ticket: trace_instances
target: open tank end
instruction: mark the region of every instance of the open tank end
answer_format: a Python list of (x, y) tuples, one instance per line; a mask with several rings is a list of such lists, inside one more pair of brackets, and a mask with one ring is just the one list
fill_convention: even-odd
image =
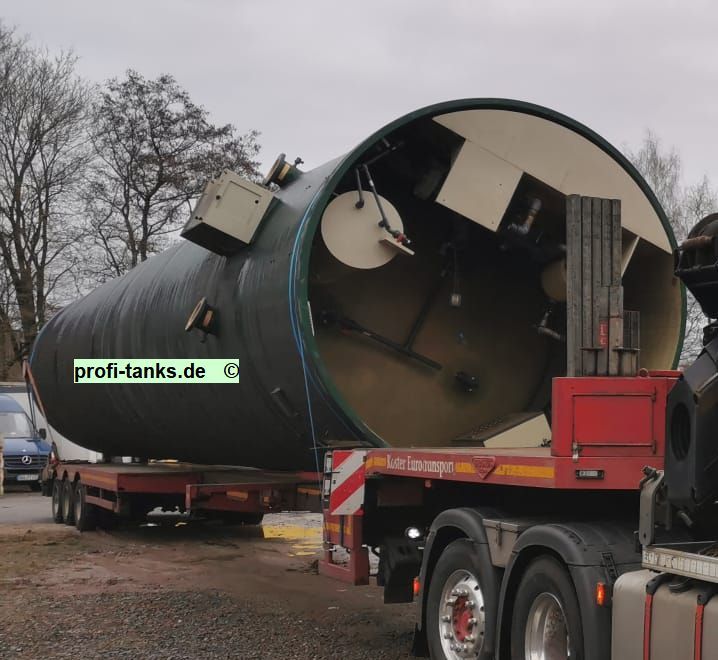
[(670, 237), (654, 205), (624, 166), (586, 137), (556, 121), (511, 110), (475, 109), (419, 118), (397, 128), (361, 153), (335, 188), (312, 239), (308, 290), (319, 356), (343, 403), (387, 444), (394, 446), (434, 446), (447, 445), (528, 446), (550, 441), (551, 378), (566, 374), (565, 244), (566, 240), (566, 194), (621, 199), (623, 220), (623, 280), (626, 309), (640, 312), (644, 332), (640, 339), (640, 365), (649, 368), (671, 368), (681, 333), (680, 315), (664, 314), (667, 303), (680, 310), (682, 294), (673, 274)]

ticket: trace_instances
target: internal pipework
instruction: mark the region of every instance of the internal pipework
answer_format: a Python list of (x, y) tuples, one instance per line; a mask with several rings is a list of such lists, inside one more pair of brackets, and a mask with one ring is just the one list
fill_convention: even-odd
[(311, 244), (309, 294), (316, 344), (325, 371), (346, 406), (389, 446), (538, 446), (550, 441), (551, 379), (566, 373), (565, 236), (565, 196), (571, 194), (622, 199), (625, 308), (641, 312), (640, 366), (650, 368), (671, 368), (681, 333), (680, 314), (665, 314), (666, 306), (681, 309), (681, 290), (674, 279), (670, 238), (651, 202), (623, 166), (583, 134), (549, 119), (510, 110), (476, 109), (416, 119), (396, 129), (363, 152), (347, 171), (325, 208)]

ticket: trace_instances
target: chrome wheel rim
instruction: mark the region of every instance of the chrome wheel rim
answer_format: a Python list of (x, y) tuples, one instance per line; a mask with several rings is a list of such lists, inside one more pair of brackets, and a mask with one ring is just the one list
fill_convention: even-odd
[(482, 590), (476, 577), (468, 571), (461, 569), (451, 574), (445, 583), (441, 596), (439, 611), (439, 633), (444, 657), (448, 660), (457, 660), (477, 657), (481, 650), (485, 633), (485, 610)]
[(529, 610), (525, 636), (525, 660), (566, 660), (571, 657), (568, 627), (564, 611), (560, 602), (552, 593), (544, 592), (537, 596)]
[(82, 509), (81, 510), (82, 505), (80, 496), (79, 487), (77, 487), (75, 492), (74, 503), (74, 513), (75, 521), (79, 521), (81, 517)]
[(70, 489), (66, 486), (66, 482), (63, 482), (63, 492), (61, 502), (63, 518), (67, 521), (72, 513), (74, 512), (73, 510), (72, 503), (70, 497)]
[(62, 513), (60, 505), (60, 486), (59, 488), (56, 483), (53, 485), (53, 489), (51, 501), (51, 505), (53, 518), (55, 518)]

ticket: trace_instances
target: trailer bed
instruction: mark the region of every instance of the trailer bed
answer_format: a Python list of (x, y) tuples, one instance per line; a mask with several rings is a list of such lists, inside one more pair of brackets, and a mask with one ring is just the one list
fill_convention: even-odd
[[(528, 448), (462, 448), (410, 449), (390, 450), (384, 449), (368, 450), (365, 463), (366, 477), (383, 475), (446, 480), (468, 483), (483, 483), (499, 485), (522, 486), (557, 489), (582, 489), (635, 490), (642, 477), (642, 470), (646, 463), (645, 457), (603, 456), (555, 456), (550, 447)], [(662, 456), (656, 456), (653, 462), (662, 465)]]
[(292, 473), (270, 472), (250, 468), (216, 465), (204, 465), (159, 461), (141, 464), (131, 463), (97, 464), (71, 461), (54, 463), (48, 467), (47, 479), (61, 483), (69, 482), (76, 491), (78, 484), (85, 486), (87, 503), (120, 514), (126, 514), (131, 508), (146, 509), (152, 505), (178, 509), (192, 513), (225, 512), (260, 514), (289, 510), (320, 510), (318, 478), (316, 474), (300, 472)]

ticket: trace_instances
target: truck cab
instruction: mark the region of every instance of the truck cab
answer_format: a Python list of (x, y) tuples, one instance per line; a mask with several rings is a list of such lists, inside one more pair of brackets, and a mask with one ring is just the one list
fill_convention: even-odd
[(32, 490), (40, 490), (41, 476), (42, 471), (47, 463), (51, 448), (49, 443), (45, 440), (45, 429), (37, 430), (29, 417), (18, 402), (9, 396), (0, 394), (0, 433), (3, 438), (4, 478), (5, 484), (28, 484)]

